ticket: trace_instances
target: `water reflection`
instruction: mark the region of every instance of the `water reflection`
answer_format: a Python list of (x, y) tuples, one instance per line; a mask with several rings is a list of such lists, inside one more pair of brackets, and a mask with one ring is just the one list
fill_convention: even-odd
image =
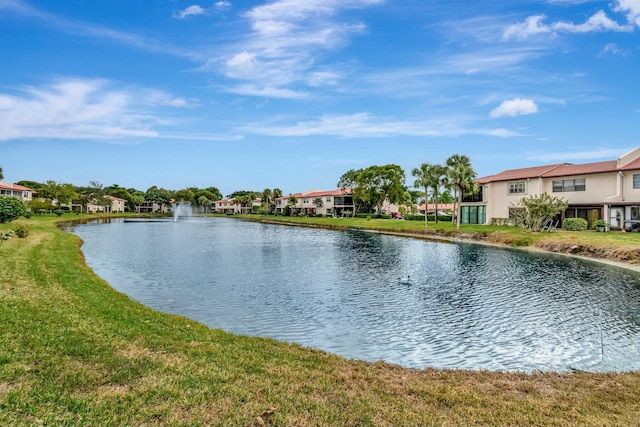
[[(374, 361), (380, 359), (410, 367), (563, 371), (574, 369), (613, 371), (640, 369), (640, 275), (569, 258), (530, 255), (524, 252), (469, 245), (448, 244), (393, 237), (360, 231), (341, 232), (240, 222), (236, 220), (192, 218), (178, 221), (116, 222), (107, 225), (85, 224), (74, 229), (85, 240), (83, 250), (90, 266), (117, 289), (158, 310), (182, 314), (214, 327), (240, 334), (267, 336), (327, 350), (348, 357)], [(398, 284), (398, 278), (411, 275), (411, 285)]]

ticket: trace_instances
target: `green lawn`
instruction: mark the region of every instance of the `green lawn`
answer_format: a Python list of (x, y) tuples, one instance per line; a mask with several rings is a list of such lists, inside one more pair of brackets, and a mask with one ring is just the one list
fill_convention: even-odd
[[(86, 266), (79, 248), (79, 238), (55, 228), (56, 216), (18, 220), (32, 228), (27, 239), (12, 238), (0, 245), (0, 425), (114, 425), (118, 426), (271, 425), (508, 425), (531, 426), (585, 425), (636, 425), (640, 419), (640, 374), (538, 373), (532, 375), (485, 372), (412, 370), (382, 363), (352, 361), (327, 353), (267, 339), (242, 337), (211, 329), (185, 318), (154, 312), (112, 289)], [(337, 220), (348, 226), (381, 226), (402, 230), (415, 227), (407, 221)], [(0, 224), (0, 232), (15, 227), (15, 223)], [(465, 227), (465, 232), (483, 232), (486, 228)], [(76, 219), (76, 215), (66, 215), (61, 218)], [(636, 236), (619, 236), (625, 240)]]

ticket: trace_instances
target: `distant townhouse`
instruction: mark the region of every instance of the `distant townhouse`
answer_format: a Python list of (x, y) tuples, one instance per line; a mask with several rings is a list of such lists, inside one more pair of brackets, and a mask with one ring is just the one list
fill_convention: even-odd
[(0, 197), (15, 197), (25, 202), (30, 202), (33, 198), (34, 194), (38, 194), (35, 190), (15, 184), (0, 181)]
[(293, 195), (296, 199), (296, 203), (291, 206), (293, 213), (305, 215), (319, 215), (342, 216), (349, 211), (353, 215), (354, 208), (353, 199), (349, 191), (344, 192), (337, 188), (336, 190), (314, 190), (302, 193), (297, 193), (290, 195), (277, 198), (275, 202), (277, 212), (283, 213)]
[(211, 208), (214, 213), (223, 214), (246, 214), (257, 211), (260, 207), (263, 199), (259, 198), (253, 199), (249, 206), (243, 206), (237, 201), (233, 198), (229, 199), (224, 199), (212, 202)]
[(239, 212), (239, 205), (237, 205), (235, 201), (232, 197), (231, 199), (225, 199), (219, 200), (212, 202), (212, 209), (214, 213), (223, 214), (233, 214)]
[(165, 204), (161, 205), (153, 201), (146, 201), (141, 204), (135, 206), (135, 211), (138, 213), (168, 213), (170, 206)]
[(513, 217), (514, 210), (523, 197), (545, 193), (566, 199), (569, 207), (561, 214), (561, 219), (577, 217), (587, 220), (590, 226), (599, 219), (603, 219), (613, 228), (640, 226), (640, 147), (614, 160), (581, 164), (564, 163), (508, 170), (478, 179), (479, 189), (478, 193), (471, 195), (464, 195), (461, 207), (461, 222), (476, 224), (491, 223), (497, 219)]

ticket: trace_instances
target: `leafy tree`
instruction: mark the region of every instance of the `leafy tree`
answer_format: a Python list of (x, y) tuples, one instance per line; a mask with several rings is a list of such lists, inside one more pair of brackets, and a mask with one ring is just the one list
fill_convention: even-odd
[(176, 192), (174, 196), (176, 202), (188, 202), (192, 204), (195, 204), (196, 199), (195, 192), (189, 189), (184, 189)]
[(39, 183), (35, 181), (22, 180), (15, 183), (15, 184), (32, 189), (38, 193), (40, 193), (41, 189), (45, 184)]
[(478, 185), (476, 181), (476, 172), (471, 166), (468, 156), (455, 154), (447, 160), (447, 176), (449, 185), (452, 187), (457, 195), (456, 218), (456, 228), (460, 228), (461, 218), (461, 202), (464, 193), (474, 193), (478, 191)]
[(54, 207), (51, 200), (41, 197), (31, 199), (28, 203), (28, 205), (32, 212), (39, 213), (46, 211), (51, 211)]
[(313, 199), (313, 205), (319, 208), (323, 207), (324, 205), (323, 199), (321, 197), (317, 197)]
[(75, 186), (67, 183), (60, 183), (50, 180), (41, 189), (41, 195), (45, 198), (50, 199), (59, 208), (63, 205), (68, 205), (70, 202), (78, 197)]
[(400, 166), (393, 164), (381, 166), (371, 166), (365, 169), (351, 170), (342, 175), (337, 185), (344, 193), (350, 188), (354, 200), (354, 204), (358, 207), (368, 204), (372, 207), (376, 208), (377, 212), (381, 212), (382, 206), (386, 199), (391, 203), (402, 203), (405, 199), (405, 193), (407, 190), (405, 183), (406, 178), (404, 170)]
[(521, 198), (518, 203), (511, 205), (515, 218), (516, 224), (527, 230), (535, 232), (541, 231), (545, 223), (554, 219), (560, 213), (568, 207), (568, 203), (565, 199), (549, 195), (545, 192), (540, 195), (533, 195)]
[(272, 191), (272, 196), (274, 200), (283, 196), (283, 194), (282, 190), (278, 188), (274, 188)]
[(157, 203), (160, 207), (160, 211), (166, 205), (170, 203), (171, 198), (171, 194), (168, 190), (161, 188), (156, 187), (158, 186), (152, 186), (146, 191), (145, 196), (145, 200)]
[(10, 222), (15, 219), (23, 215), (27, 212), (24, 203), (20, 199), (13, 197), (0, 197), (0, 223)]
[(208, 192), (212, 194), (212, 197), (206, 196), (209, 197), (211, 201), (221, 200), (223, 197), (222, 193), (220, 191), (217, 187), (212, 186), (204, 189), (203, 190)]
[(0, 167), (0, 180), (3, 180), (4, 179), (2, 167)]
[(235, 191), (229, 195), (228, 194), (227, 198), (232, 199), (236, 199), (240, 196), (242, 196), (249, 195), (252, 199), (252, 200), (256, 198), (257, 197), (259, 193), (258, 193), (254, 191), (242, 190), (238, 190), (240, 191)]
[(146, 199), (145, 195), (146, 194), (140, 191), (136, 190), (131, 194), (130, 203), (130, 209), (131, 211), (135, 211), (137, 206), (138, 206), (144, 203)]

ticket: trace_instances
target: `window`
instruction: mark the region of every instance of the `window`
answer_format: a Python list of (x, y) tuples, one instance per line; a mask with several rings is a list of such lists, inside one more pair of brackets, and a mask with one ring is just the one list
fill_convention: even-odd
[(640, 174), (634, 174), (633, 177), (633, 189), (640, 189)]
[(461, 223), (470, 224), (484, 224), (486, 221), (486, 206), (461, 206)]
[(584, 177), (579, 179), (575, 179), (561, 180), (553, 181), (552, 185), (553, 189), (552, 192), (563, 192), (586, 191), (586, 181)]
[(326, 202), (331, 202), (331, 197), (329, 196), (326, 197)]
[(310, 203), (309, 202), (309, 199), (303, 199), (303, 203), (306, 204)]
[(515, 182), (509, 183), (509, 194), (524, 194), (525, 192), (525, 184), (524, 180), (519, 182)]

